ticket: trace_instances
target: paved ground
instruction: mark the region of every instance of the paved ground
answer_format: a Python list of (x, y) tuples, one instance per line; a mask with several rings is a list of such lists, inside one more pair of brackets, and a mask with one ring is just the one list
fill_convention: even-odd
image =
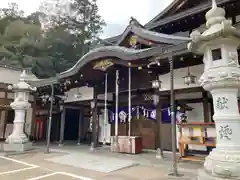
[(64, 154), (57, 153), (45, 154), (40, 152), (38, 153), (34, 153), (11, 156), (5, 157), (0, 155), (0, 180), (35, 180), (39, 179), (46, 180), (50, 179), (53, 180), (68, 180), (72, 179), (91, 180), (95, 179), (97, 177), (102, 177), (104, 174), (97, 172), (89, 171), (84, 169), (76, 168), (70, 166), (66, 166), (55, 163), (48, 162), (44, 159), (52, 158), (57, 156), (61, 156)]
[[(68, 180), (72, 179), (89, 180), (168, 180), (166, 179), (173, 180), (177, 178), (168, 177), (169, 167), (167, 164), (159, 166), (151, 166), (138, 163), (130, 167), (126, 166), (125, 162), (136, 162), (137, 156), (113, 155), (104, 154), (104, 152), (91, 152), (87, 151), (76, 154), (72, 152), (70, 159), (68, 154), (61, 152), (51, 152), (49, 155), (42, 152), (37, 152), (24, 154), (4, 156), (0, 156), (0, 180), (38, 180), (36, 179), (44, 180)], [(176, 179), (189, 180), (193, 179), (197, 176), (192, 172), (195, 167), (193, 163), (187, 166), (180, 165), (180, 173), (184, 174), (184, 176)], [(109, 163), (100, 164), (104, 161), (109, 161)], [(85, 160), (89, 158), (90, 163)], [(103, 158), (101, 162), (99, 156)], [(123, 169), (118, 167), (123, 165)], [(111, 169), (109, 166), (115, 166)], [(185, 167), (186, 170), (182, 171)], [(54, 158), (57, 161), (53, 161)], [(62, 162), (56, 162), (60, 160)]]
[[(172, 166), (172, 154), (168, 152), (164, 152), (164, 158), (163, 160), (159, 159), (156, 159), (156, 153), (154, 152), (144, 152), (140, 154), (134, 155), (118, 153), (112, 153), (109, 148), (108, 146), (99, 148), (94, 152), (89, 151), (89, 147), (87, 146), (78, 146), (74, 145), (70, 144), (72, 145), (66, 145), (62, 147), (59, 147), (55, 145), (51, 145), (52, 149), (52, 151), (66, 153), (70, 153), (71, 155), (77, 157), (73, 159), (78, 159), (77, 156), (87, 157), (87, 159), (96, 160), (95, 156), (97, 156), (103, 159), (107, 158), (106, 159), (111, 162), (110, 159), (115, 159), (122, 160), (137, 164), (144, 166), (149, 166), (161, 168), (165, 169), (169, 172)], [(197, 170), (203, 166), (203, 163), (195, 162), (178, 161), (178, 169), (184, 173), (188, 173), (197, 174)], [(116, 165), (116, 161), (113, 161), (113, 163), (105, 163), (101, 162), (102, 166), (105, 165), (108, 165), (104, 167), (107, 168), (110, 166)], [(88, 164), (83, 163), (88, 161), (83, 161), (81, 165), (81, 166), (86, 165)], [(126, 164), (128, 163), (122, 163), (122, 165)], [(94, 165), (90, 167), (94, 168)]]
[(46, 160), (56, 163), (58, 163), (64, 165), (69, 165), (74, 167), (86, 169), (96, 171), (107, 173), (108, 173), (133, 166), (138, 165), (138, 163), (134, 161), (130, 160), (117, 158), (111, 157), (98, 156), (93, 154), (83, 153), (72, 153), (74, 154), (70, 154), (64, 155), (60, 157), (54, 157)]

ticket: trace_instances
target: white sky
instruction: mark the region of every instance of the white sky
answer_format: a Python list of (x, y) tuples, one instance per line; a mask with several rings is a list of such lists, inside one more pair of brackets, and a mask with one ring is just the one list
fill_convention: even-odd
[[(156, 15), (162, 11), (167, 5), (169, 5), (172, 0), (98, 0), (99, 13), (108, 25), (104, 30), (104, 37), (110, 36), (117, 35), (123, 31), (127, 25), (129, 21), (131, 16), (137, 19), (140, 23), (144, 24), (150, 20)], [(20, 9), (24, 10), (26, 14), (30, 14), (32, 12), (36, 11), (40, 4), (40, 0), (0, 0), (0, 7), (6, 7), (9, 2), (15, 2), (19, 5)]]

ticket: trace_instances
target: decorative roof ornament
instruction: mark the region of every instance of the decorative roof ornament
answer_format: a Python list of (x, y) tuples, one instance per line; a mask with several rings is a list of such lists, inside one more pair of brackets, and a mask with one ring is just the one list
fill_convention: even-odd
[(138, 37), (135, 35), (131, 36), (129, 39), (129, 43), (131, 47), (135, 47), (138, 41)]
[(138, 22), (136, 18), (132, 17), (130, 17), (130, 19), (129, 24), (132, 25), (138, 26), (142, 27), (142, 25)]
[(232, 26), (232, 24), (231, 20), (227, 20), (225, 16), (226, 14), (225, 10), (224, 9), (217, 6), (216, 0), (212, 0), (212, 8), (207, 12), (205, 16), (206, 18), (206, 28), (207, 28), (202, 34), (197, 30), (193, 31), (190, 35), (191, 41), (188, 45), (188, 49), (193, 52), (202, 54), (204, 52), (204, 48), (206, 44), (207, 43), (202, 43), (204, 42), (214, 40), (220, 37), (236, 37), (233, 39), (240, 42), (240, 32), (236, 28)]
[(108, 59), (104, 59), (104, 60), (99, 61), (94, 65), (93, 69), (104, 71), (105, 71), (110, 67), (114, 65), (115, 64), (111, 61), (113, 60)]
[(214, 25), (217, 24), (219, 24), (225, 20), (227, 19), (225, 17), (226, 13), (224, 9), (217, 6), (216, 0), (212, 0), (212, 8), (207, 12), (205, 16), (207, 21), (206, 23), (206, 27), (209, 28)]

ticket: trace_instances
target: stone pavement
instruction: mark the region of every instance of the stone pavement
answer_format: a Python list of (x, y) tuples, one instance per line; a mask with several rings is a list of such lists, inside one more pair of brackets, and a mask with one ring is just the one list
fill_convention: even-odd
[[(134, 155), (118, 153), (114, 153), (110, 152), (110, 150), (108, 146), (99, 148), (95, 151), (93, 152), (89, 151), (89, 147), (87, 146), (76, 146), (72, 145), (70, 146), (68, 145), (61, 147), (56, 146), (52, 145), (52, 151), (60, 152), (69, 153), (73, 156), (74, 155), (79, 156), (88, 157), (88, 159), (95, 159), (95, 156), (102, 158), (105, 158), (110, 159), (110, 158), (123, 160), (125, 161), (129, 161), (133, 164), (162, 168), (166, 169), (169, 173), (172, 166), (172, 158), (171, 153), (164, 153), (164, 160), (158, 159), (156, 159), (156, 155), (155, 152), (145, 152), (140, 154)], [(204, 163), (194, 162), (179, 161), (178, 163), (178, 167), (179, 171), (186, 173), (197, 174), (198, 169), (202, 167)]]
[[(45, 154), (40, 148), (39, 152), (5, 156), (0, 156), (0, 180), (33, 180), (37, 179), (50, 180), (68, 180), (72, 179), (89, 180), (168, 180), (166, 179), (173, 180), (176, 178), (168, 176), (170, 164), (168, 161), (158, 160), (150, 153), (144, 153), (140, 155), (129, 155), (110, 153), (106, 149), (102, 149), (92, 152), (90, 152), (87, 147), (83, 147), (77, 152), (73, 150), (67, 150), (69, 152), (65, 152), (67, 148), (66, 146), (64, 151), (62, 147), (62, 152), (51, 152), (50, 154)], [(180, 180), (191, 180), (196, 178), (196, 168), (201, 165), (194, 163), (179, 163), (179, 169), (180, 173), (185, 175), (182, 177), (176, 177)], [(129, 167), (129, 163), (135, 163)], [(158, 162), (158, 166), (153, 164)]]
[[(176, 179), (168, 177), (165, 169), (161, 168), (142, 166), (135, 166), (128, 168), (115, 171), (109, 173), (105, 173), (78, 168), (71, 166), (54, 163), (44, 160), (45, 159), (62, 156), (64, 154), (54, 153), (48, 154), (40, 153), (35, 154), (25, 154), (8, 157), (4, 157), (0, 156), (0, 180), (35, 180), (39, 179), (48, 180), (68, 180), (72, 179), (89, 180), (168, 180), (166, 179), (172, 180)], [(184, 180), (189, 180), (192, 178), (186, 175), (182, 178), (178, 178)]]
[(102, 156), (98, 156), (85, 153), (86, 154), (81, 153), (77, 153), (73, 154), (70, 154), (59, 157), (54, 157), (46, 160), (65, 165), (68, 165), (85, 169), (108, 173), (113, 171), (117, 171), (117, 170), (133, 166), (138, 164), (135, 161), (127, 160), (116, 158), (110, 157), (112, 158)]
[(101, 177), (105, 174), (99, 172), (91, 171), (79, 168), (75, 168), (71, 166), (67, 166), (49, 162), (43, 159), (46, 159), (64, 155), (60, 153), (53, 153), (47, 154), (41, 152), (33, 154), (32, 153), (26, 154), (11, 155), (7, 157), (3, 156), (0, 156), (0, 180), (32, 180), (41, 179), (46, 180), (44, 179), (68, 180), (72, 179), (89, 180), (95, 180), (96, 177)]

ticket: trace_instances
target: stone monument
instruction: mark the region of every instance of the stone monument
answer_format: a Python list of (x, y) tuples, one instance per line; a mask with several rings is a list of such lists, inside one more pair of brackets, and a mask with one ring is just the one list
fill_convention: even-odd
[(15, 113), (13, 129), (12, 133), (8, 136), (6, 140), (4, 146), (3, 144), (4, 151), (22, 151), (29, 150), (33, 147), (26, 135), (24, 131), (25, 118), (27, 109), (28, 109), (32, 106), (29, 102), (30, 91), (36, 91), (36, 88), (31, 87), (26, 81), (28, 78), (28, 76), (25, 70), (24, 70), (20, 76), (20, 79), (18, 83), (13, 85), (8, 85), (8, 89), (13, 91), (14, 93), (14, 100), (10, 105), (12, 109), (13, 109)]
[(204, 54), (203, 60), (204, 64), (204, 72), (199, 80), (202, 87), (211, 93), (213, 99), (214, 111), (213, 119), (214, 119), (216, 126), (216, 148), (206, 157), (203, 169), (199, 170), (198, 180), (210, 180), (233, 179), (240, 179), (240, 142), (239, 138), (240, 132), (240, 118), (238, 104), (238, 93), (240, 85), (240, 73), (237, 50), (240, 44), (240, 33), (237, 29), (233, 27), (231, 22), (225, 18), (225, 10), (217, 6), (216, 1), (212, 0), (212, 8), (206, 13), (206, 31), (202, 33), (195, 31), (190, 35), (192, 40), (188, 45), (189, 50), (193, 52)]

